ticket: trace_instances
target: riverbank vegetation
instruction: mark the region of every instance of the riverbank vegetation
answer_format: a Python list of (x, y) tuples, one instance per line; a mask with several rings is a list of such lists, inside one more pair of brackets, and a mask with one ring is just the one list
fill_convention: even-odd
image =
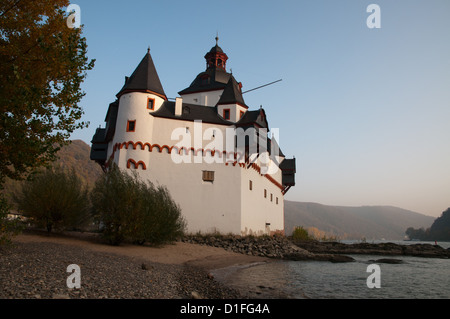
[(406, 231), (406, 235), (412, 240), (435, 241), (450, 241), (450, 208), (443, 212), (441, 216), (435, 220), (431, 227), (426, 229), (423, 228), (415, 229), (413, 227), (409, 227)]

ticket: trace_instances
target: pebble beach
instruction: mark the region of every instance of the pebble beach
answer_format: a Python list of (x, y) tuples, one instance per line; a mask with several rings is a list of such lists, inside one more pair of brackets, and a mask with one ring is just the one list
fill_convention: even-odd
[[(240, 293), (215, 280), (210, 273), (210, 270), (238, 264), (246, 264), (262, 260), (257, 258), (225, 251), (222, 249), (178, 242), (172, 245), (157, 248), (130, 245), (110, 246), (86, 239), (75, 238), (68, 236), (47, 236), (43, 234), (23, 234), (13, 239), (12, 247), (0, 247), (0, 299), (228, 299), (245, 298)], [(66, 279), (72, 274), (67, 272), (67, 267), (73, 264), (80, 266), (81, 288), (68, 288)]]

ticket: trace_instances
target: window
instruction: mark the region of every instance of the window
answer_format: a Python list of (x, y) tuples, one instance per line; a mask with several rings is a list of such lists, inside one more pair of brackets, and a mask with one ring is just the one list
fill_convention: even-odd
[(244, 115), (245, 114), (244, 111), (240, 111), (240, 117), (241, 119)]
[(128, 121), (127, 124), (127, 132), (135, 132), (136, 122), (135, 120), (131, 121)]
[(212, 171), (203, 171), (202, 173), (202, 177), (203, 181), (208, 182), (213, 182), (214, 180), (214, 173), (216, 172)]
[(273, 202), (273, 195), (271, 192), (270, 197), (270, 201)]
[(226, 120), (230, 120), (230, 109), (224, 109), (223, 114), (223, 118)]
[(264, 198), (267, 198), (267, 191), (268, 190), (264, 189)]
[(278, 197), (276, 197), (276, 205), (278, 205)]
[(147, 107), (147, 109), (152, 110), (154, 110), (155, 102), (155, 100), (151, 98), (148, 98)]
[(249, 189), (251, 192), (253, 188), (253, 184), (251, 180), (249, 182)]

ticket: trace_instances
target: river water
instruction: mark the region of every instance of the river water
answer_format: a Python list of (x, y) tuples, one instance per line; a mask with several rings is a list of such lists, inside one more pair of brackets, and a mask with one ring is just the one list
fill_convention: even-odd
[[(348, 255), (354, 258), (357, 262), (343, 263), (336, 263), (316, 261), (278, 261), (225, 269), (216, 271), (215, 276), (229, 285), (242, 291), (254, 298), (319, 299), (450, 299), (450, 259), (428, 258), (401, 256), (356, 255)], [(376, 263), (379, 267), (379, 278), (380, 288), (368, 288), (368, 278), (374, 273), (367, 267)], [(403, 260), (403, 264), (395, 264), (377, 263), (373, 261), (382, 258), (391, 258)], [(441, 247), (446, 248), (450, 247), (450, 243), (438, 243)], [(395, 242), (400, 244), (417, 243), (421, 242)]]

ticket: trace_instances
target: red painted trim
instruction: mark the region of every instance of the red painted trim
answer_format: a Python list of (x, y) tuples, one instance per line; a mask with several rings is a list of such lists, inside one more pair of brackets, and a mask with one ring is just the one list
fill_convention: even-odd
[[(181, 155), (183, 151), (187, 156), (191, 150), (193, 155), (198, 155), (198, 152), (202, 152), (202, 156), (206, 156), (209, 151), (212, 157), (217, 153), (220, 157), (225, 156), (226, 161), (224, 165), (229, 166), (230, 163), (234, 168), (238, 163), (238, 166), (244, 169), (249, 169), (251, 168), (261, 175), (261, 167), (255, 163), (248, 164), (248, 159), (244, 162), (238, 162), (237, 160), (238, 156), (242, 156), (241, 153), (221, 151), (200, 148), (196, 150), (192, 147), (191, 148), (172, 146), (165, 145), (161, 146), (157, 144), (144, 143), (140, 141), (136, 142), (128, 141), (129, 142), (117, 143), (113, 146), (113, 151), (109, 159), (113, 159), (116, 151), (124, 148), (127, 149), (131, 146), (133, 150), (136, 150), (139, 145), (141, 150), (145, 150), (145, 147), (148, 146), (148, 151), (152, 153), (155, 147), (160, 154), (164, 148), (170, 154), (174, 151)], [(284, 195), (290, 187), (283, 187), (283, 185), (274, 179), (271, 175), (265, 174), (263, 176), (280, 189)], [(136, 169), (140, 164), (146, 171), (146, 166), (144, 162), (141, 161), (136, 163), (134, 160), (130, 159), (127, 163), (127, 167), (131, 165), (130, 163), (134, 164)]]
[(125, 94), (137, 92), (140, 93), (146, 93), (155, 95), (162, 98), (162, 99), (167, 100), (168, 100), (166, 96), (149, 90), (126, 90), (117, 95), (117, 97), (119, 100), (121, 96)]
[(142, 169), (145, 170), (147, 169), (145, 163), (142, 161), (136, 162), (136, 161), (132, 159), (128, 159), (127, 164), (127, 168), (129, 169), (131, 168), (131, 164), (133, 164), (134, 168), (137, 169), (140, 167), (138, 166), (142, 166)]

